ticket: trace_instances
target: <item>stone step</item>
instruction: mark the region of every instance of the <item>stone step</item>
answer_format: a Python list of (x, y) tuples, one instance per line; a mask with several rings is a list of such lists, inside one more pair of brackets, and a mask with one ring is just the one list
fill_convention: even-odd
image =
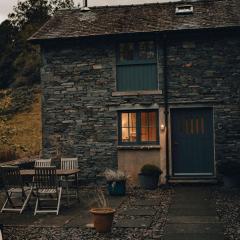
[(223, 234), (223, 228), (222, 224), (218, 223), (206, 223), (190, 224), (174, 223), (172, 224), (168, 224), (166, 227), (166, 233), (189, 234), (189, 233), (200, 234)]
[(168, 219), (168, 223), (180, 223), (184, 224), (191, 223), (189, 224), (204, 223), (219, 223), (219, 218), (216, 216), (169, 216)]
[(192, 208), (190, 209), (197, 208), (208, 208), (206, 209), (212, 208), (216, 208), (216, 204), (214, 202), (206, 201), (201, 201), (189, 202), (185, 201), (187, 202), (179, 202), (171, 203), (170, 207), (179, 208)]
[(175, 234), (169, 234), (164, 236), (163, 240), (224, 240), (224, 236), (225, 235), (216, 233), (212, 234), (194, 234), (196, 233), (184, 234), (179, 233)]
[(169, 216), (216, 216), (216, 212), (215, 208), (206, 208), (202, 207), (194, 208), (176, 208), (172, 206), (169, 210)]

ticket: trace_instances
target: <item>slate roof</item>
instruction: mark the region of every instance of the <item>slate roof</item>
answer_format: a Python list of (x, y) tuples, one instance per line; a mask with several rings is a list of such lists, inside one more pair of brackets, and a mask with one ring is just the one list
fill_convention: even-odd
[[(156, 32), (182, 30), (201, 29), (209, 28), (211, 29), (225, 27), (233, 27), (240, 26), (240, 0), (204, 0), (196, 1), (197, 0), (190, 2), (156, 3), (152, 4), (115, 6), (93, 7), (89, 11), (85, 12), (79, 9), (67, 10), (60, 10), (36, 33), (29, 40), (36, 41), (54, 39), (77, 38), (89, 36), (95, 36), (110, 35), (128, 33)], [(185, 15), (175, 15), (175, 9), (177, 5), (185, 4), (186, 3), (193, 5), (194, 10), (193, 14)]]

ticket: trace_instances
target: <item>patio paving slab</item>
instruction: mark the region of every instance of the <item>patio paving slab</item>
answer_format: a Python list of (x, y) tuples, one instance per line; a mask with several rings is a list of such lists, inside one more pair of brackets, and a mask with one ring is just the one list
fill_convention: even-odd
[(152, 220), (151, 218), (145, 219), (147, 218), (136, 218), (134, 219), (124, 219), (117, 222), (116, 227), (121, 228), (149, 228), (151, 226)]
[(155, 215), (156, 212), (157, 211), (152, 208), (145, 208), (147, 209), (141, 208), (135, 208), (137, 209), (131, 208), (129, 208), (123, 211), (119, 213), (121, 214), (131, 216), (151, 216)]
[(217, 223), (219, 222), (219, 218), (215, 216), (169, 216), (168, 218), (168, 222), (171, 223), (202, 223)]
[(224, 238), (223, 230), (223, 226), (216, 214), (216, 203), (212, 200), (209, 188), (195, 187), (196, 188), (190, 187), (176, 187), (174, 198), (170, 206), (168, 217), (168, 223), (166, 227), (165, 232), (164, 240), (223, 240)]
[(221, 224), (215, 223), (199, 223), (195, 224), (191, 223), (186, 224), (184, 223), (172, 223), (174, 224), (169, 224), (166, 228), (166, 232), (173, 233), (196, 233), (207, 234), (211, 233), (211, 234), (224, 232)]
[(171, 216), (216, 216), (216, 210), (213, 208), (197, 207), (190, 207), (180, 208), (170, 207), (169, 214)]

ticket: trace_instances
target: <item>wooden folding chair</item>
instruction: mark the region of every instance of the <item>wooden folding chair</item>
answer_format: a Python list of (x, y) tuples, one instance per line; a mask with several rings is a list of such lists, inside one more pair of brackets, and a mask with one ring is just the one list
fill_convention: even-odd
[[(23, 181), (21, 176), (20, 173), (19, 167), (15, 166), (2, 166), (0, 169), (3, 183), (6, 195), (6, 199), (3, 206), (1, 210), (1, 212), (8, 211), (18, 212), (21, 214), (25, 208), (27, 204), (30, 199), (32, 192), (32, 187), (26, 186), (23, 185)], [(17, 206), (14, 200), (15, 200), (18, 199), (23, 203), (19, 206)]]
[[(75, 181), (77, 185), (78, 183), (78, 176), (76, 180), (76, 178), (75, 175), (71, 175), (66, 178), (67, 177), (61, 177), (61, 182), (63, 183), (63, 187), (65, 182), (66, 184), (66, 189), (68, 201), (69, 203), (69, 196), (76, 196), (74, 197), (78, 198), (78, 188), (76, 188), (76, 191), (74, 195), (70, 195), (69, 193), (69, 189), (70, 185), (72, 185)], [(61, 158), (61, 169), (64, 170), (69, 170), (78, 169), (78, 158)]]
[[(36, 198), (37, 196), (34, 214), (35, 215), (38, 213), (56, 213), (57, 216), (59, 213), (61, 198), (62, 191), (62, 187), (59, 187), (58, 181), (57, 179), (56, 168), (57, 167), (54, 166), (50, 167), (37, 167), (35, 168), (35, 172), (34, 181), (36, 189)], [(39, 206), (43, 206), (41, 204), (42, 201), (57, 201), (57, 205), (55, 210), (50, 207), (46, 207), (42, 210), (39, 209)]]
[(50, 167), (51, 165), (51, 159), (39, 159), (35, 160), (35, 162), (34, 167)]

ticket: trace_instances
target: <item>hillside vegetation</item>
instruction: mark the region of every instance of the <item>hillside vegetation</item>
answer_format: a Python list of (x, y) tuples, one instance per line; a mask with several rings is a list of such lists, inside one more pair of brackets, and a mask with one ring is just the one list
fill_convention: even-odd
[(42, 137), (41, 130), (41, 94), (39, 90), (35, 88), (31, 89), (25, 88), (20, 88), (16, 89), (0, 90), (0, 157), (0, 161), (12, 160), (23, 157), (39, 154), (41, 147), (41, 141)]
[(31, 44), (28, 40), (59, 8), (73, 8), (74, 4), (73, 0), (19, 0), (6, 20), (0, 24), (0, 115), (0, 161), (11, 160), (21, 157), (38, 154), (40, 150), (41, 142), (41, 123), (40, 94), (38, 86), (40, 82), (40, 69), (41, 63), (40, 50), (39, 46)]

